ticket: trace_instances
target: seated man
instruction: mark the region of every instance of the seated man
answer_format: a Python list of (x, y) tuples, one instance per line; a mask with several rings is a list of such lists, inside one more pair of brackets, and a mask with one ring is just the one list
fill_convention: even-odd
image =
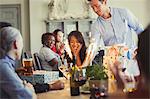
[(0, 99), (10, 99), (8, 98), (17, 99), (29, 99), (36, 98), (36, 94), (35, 94), (33, 86), (29, 83), (26, 83), (20, 79), (18, 75), (15, 72), (15, 61), (20, 59), (23, 46), (23, 42), (22, 37), (20, 33), (17, 29), (10, 27), (5, 27), (0, 29)]
[(61, 60), (59, 55), (51, 50), (51, 49), (54, 45), (55, 43), (55, 39), (53, 35), (54, 34), (49, 33), (45, 33), (43, 34), (41, 40), (42, 38), (41, 42), (42, 40), (43, 47), (40, 49), (39, 54), (39, 58), (41, 59), (41, 63), (43, 67), (44, 70), (49, 70), (50, 71), (54, 70), (58, 70), (58, 68), (61, 64)]

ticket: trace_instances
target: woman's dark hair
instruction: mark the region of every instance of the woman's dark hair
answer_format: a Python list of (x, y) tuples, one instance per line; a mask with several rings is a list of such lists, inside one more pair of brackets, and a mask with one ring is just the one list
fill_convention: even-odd
[(72, 36), (73, 36), (78, 40), (81, 45), (82, 43), (82, 47), (79, 53), (80, 54), (81, 62), (83, 63), (84, 60), (86, 55), (86, 47), (84, 39), (80, 31), (72, 31), (68, 36), (68, 41), (70, 46), (70, 41)]
[(150, 25), (137, 37), (139, 37), (138, 46), (137, 54), (137, 58), (140, 70), (141, 70), (142, 74), (145, 74), (143, 75), (147, 78), (145, 79), (149, 79), (149, 68), (150, 70), (149, 63), (149, 58), (150, 52), (149, 54), (150, 48), (149, 50), (150, 45), (149, 47), (150, 44), (149, 41), (150, 43), (149, 39), (150, 29)]
[(48, 41), (48, 37), (51, 36), (55, 36), (51, 33), (44, 33), (43, 35), (42, 33), (41, 41), (43, 45), (47, 45)]
[[(53, 34), (55, 38), (55, 39), (57, 43), (57, 36), (58, 32), (62, 31), (60, 29), (55, 29), (57, 30), (54, 30)], [(62, 32), (62, 33), (63, 33), (64, 32)]]

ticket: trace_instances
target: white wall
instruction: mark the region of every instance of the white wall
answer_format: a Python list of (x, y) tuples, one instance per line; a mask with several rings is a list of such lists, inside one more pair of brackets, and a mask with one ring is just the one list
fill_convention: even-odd
[(48, 15), (48, 4), (49, 0), (29, 0), (30, 10), (30, 39), (31, 39), (30, 43), (31, 47), (31, 51), (32, 53), (35, 52), (39, 52), (40, 47), (42, 46), (41, 43), (41, 36), (45, 31), (46, 33), (46, 26), (44, 20), (46, 20)]

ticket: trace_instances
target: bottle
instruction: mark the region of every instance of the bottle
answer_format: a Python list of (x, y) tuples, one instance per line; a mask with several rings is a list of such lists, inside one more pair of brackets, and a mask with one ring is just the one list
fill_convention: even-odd
[(79, 85), (75, 82), (76, 78), (76, 68), (75, 70), (76, 59), (77, 58), (73, 57), (73, 63), (72, 70), (72, 74), (70, 78), (70, 90), (71, 96), (76, 96), (80, 95), (80, 92)]

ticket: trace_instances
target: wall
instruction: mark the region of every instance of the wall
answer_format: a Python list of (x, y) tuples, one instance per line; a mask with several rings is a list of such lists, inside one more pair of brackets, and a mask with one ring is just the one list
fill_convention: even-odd
[[(30, 3), (30, 35), (31, 39), (30, 44), (32, 45), (30, 45), (32, 53), (33, 52), (38, 52), (39, 50), (42, 45), (41, 44), (41, 37), (42, 33), (46, 32), (46, 29), (45, 25), (44, 20), (47, 19), (48, 13), (48, 8), (47, 6), (49, 2), (49, 0), (31, 0), (29, 1)], [(128, 8), (135, 14), (144, 26), (145, 28), (150, 21), (149, 20), (150, 15), (148, 13), (149, 8), (148, 7), (149, 0), (109, 0), (111, 1), (107, 0), (109, 1), (109, 5), (112, 6)], [(79, 0), (75, 0), (73, 4), (78, 3)]]
[(149, 0), (107, 0), (110, 2), (108, 2), (110, 6), (124, 8), (128, 8), (132, 13), (133, 11), (133, 13), (140, 21), (143, 25), (145, 28), (147, 25), (150, 21), (149, 22), (150, 18), (149, 19), (150, 13), (149, 15), (148, 10), (150, 10), (148, 7), (150, 6), (147, 4), (150, 4)]
[(147, 6), (148, 19), (149, 25), (150, 23), (150, 15), (149, 10), (150, 12), (150, 5), (149, 7), (150, 3), (150, 0), (148, 0), (147, 3), (146, 7)]
[(42, 33), (46, 32), (46, 26), (44, 20), (47, 19), (48, 13), (48, 4), (49, 0), (29, 0), (30, 12), (30, 36), (31, 42), (30, 40), (32, 54), (34, 52), (38, 52), (41, 46), (42, 46), (41, 43), (41, 37)]
[(22, 50), (27, 51), (31, 50), (30, 49), (30, 45), (29, 32), (29, 13), (28, 15), (29, 11), (28, 6), (29, 8), (28, 4), (28, 0), (0, 0), (0, 4), (21, 4), (21, 30), (24, 41), (24, 49)]

